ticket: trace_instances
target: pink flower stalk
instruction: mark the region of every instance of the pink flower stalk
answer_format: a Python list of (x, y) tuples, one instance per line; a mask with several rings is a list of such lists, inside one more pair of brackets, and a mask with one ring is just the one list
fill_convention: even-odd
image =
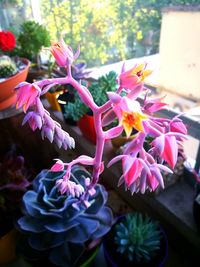
[(16, 87), (17, 93), (17, 99), (16, 108), (18, 109), (22, 107), (23, 107), (24, 112), (26, 113), (27, 109), (32, 105), (35, 103), (36, 98), (40, 95), (41, 91), (41, 89), (35, 84), (31, 84), (26, 82), (22, 82)]
[[(23, 124), (28, 122), (33, 131), (37, 129), (41, 130), (42, 138), (47, 137), (50, 142), (55, 142), (59, 148), (65, 149), (74, 147), (74, 139), (66, 132), (61, 127), (58, 123), (51, 118), (49, 113), (45, 110), (39, 97), (50, 89), (54, 84), (71, 84), (77, 92), (83, 103), (91, 109), (94, 115), (94, 123), (97, 137), (96, 142), (96, 148), (94, 157), (83, 155), (76, 158), (69, 163), (65, 163), (58, 159), (51, 169), (52, 172), (62, 171), (66, 171), (64, 178), (57, 181), (58, 190), (62, 194), (69, 194), (79, 199), (73, 206), (78, 209), (78, 204), (83, 203), (86, 207), (90, 207), (89, 196), (95, 194), (95, 186), (99, 180), (100, 175), (104, 169), (104, 163), (102, 160), (105, 142), (120, 135), (124, 129), (127, 136), (131, 136), (132, 130), (137, 130), (133, 140), (128, 143), (124, 148), (123, 154), (114, 158), (109, 162), (108, 167), (120, 160), (122, 161), (122, 167), (123, 173), (119, 180), (118, 185), (125, 184), (125, 188), (130, 190), (131, 193), (138, 192), (145, 193), (146, 190), (153, 191), (159, 186), (164, 187), (164, 183), (161, 171), (172, 172), (166, 165), (167, 164), (174, 169), (177, 160), (178, 152), (180, 146), (187, 133), (187, 130), (181, 119), (176, 117), (171, 120), (164, 118), (153, 117), (154, 113), (167, 106), (162, 101), (163, 98), (154, 98), (148, 99), (146, 94), (142, 101), (138, 99), (141, 92), (145, 90), (143, 83), (145, 78), (152, 73), (146, 69), (146, 64), (139, 64), (127, 71), (123, 70), (118, 79), (119, 86), (116, 92), (108, 92), (108, 96), (109, 100), (102, 106), (98, 106), (94, 101), (92, 96), (87, 88), (75, 81), (71, 74), (71, 64), (79, 56), (80, 49), (74, 55), (71, 48), (61, 39), (59, 42), (51, 46), (50, 50), (59, 66), (66, 67), (67, 71), (67, 77), (48, 79), (31, 84), (27, 83), (23, 83), (18, 86), (18, 93), (17, 108), (23, 107), (25, 113), (30, 106), (33, 109), (24, 117)], [(75, 164), (79, 164), (89, 166), (93, 169), (91, 179), (86, 178), (85, 183), (85, 190), (75, 179), (71, 173), (71, 167)], [(108, 130), (104, 130), (104, 126), (110, 125), (116, 119), (118, 119), (118, 125)], [(120, 94), (123, 89), (125, 89), (125, 97)]]
[(47, 138), (48, 138), (51, 143), (54, 141), (60, 149), (62, 146), (65, 150), (69, 148), (74, 148), (75, 144), (74, 139), (70, 137), (68, 133), (62, 130), (60, 125), (50, 117), (50, 114), (44, 109), (40, 100), (36, 98), (35, 103), (35, 107), (34, 105), (35, 110), (27, 113), (23, 120), (22, 125), (23, 125), (28, 122), (30, 128), (34, 131), (37, 129), (41, 130), (41, 133), (42, 139)]

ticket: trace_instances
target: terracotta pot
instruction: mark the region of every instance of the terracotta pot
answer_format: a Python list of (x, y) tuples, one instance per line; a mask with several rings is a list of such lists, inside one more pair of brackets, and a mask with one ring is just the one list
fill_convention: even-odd
[(16, 237), (17, 233), (15, 229), (12, 230), (2, 237), (0, 239), (0, 264), (5, 264), (10, 262), (16, 259), (16, 250), (15, 252), (16, 244)]
[(26, 64), (26, 67), (15, 75), (9, 78), (2, 82), (0, 82), (0, 110), (6, 109), (7, 108), (15, 104), (16, 102), (16, 94), (14, 90), (15, 87), (21, 82), (25, 81), (27, 76), (30, 65), (30, 63), (27, 59), (23, 58), (21, 59), (24, 64)]
[(85, 114), (78, 122), (79, 123), (77, 123), (83, 135), (90, 141), (94, 144), (96, 144), (96, 133), (94, 125), (94, 120), (93, 116)]

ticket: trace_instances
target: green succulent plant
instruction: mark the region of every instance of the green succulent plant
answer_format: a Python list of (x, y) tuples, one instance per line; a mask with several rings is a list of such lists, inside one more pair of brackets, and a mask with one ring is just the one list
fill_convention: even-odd
[(11, 60), (6, 58), (2, 59), (0, 59), (0, 78), (7, 78), (13, 76), (17, 71), (17, 67), (15, 63)]
[(140, 263), (143, 262), (149, 262), (153, 258), (160, 247), (161, 237), (161, 231), (158, 226), (158, 222), (152, 221), (150, 217), (146, 215), (143, 215), (139, 213), (131, 213), (126, 216), (120, 223), (115, 226), (115, 230), (116, 234), (114, 240), (117, 247), (117, 251), (122, 254), (132, 262)]
[(35, 61), (36, 63), (38, 54), (43, 46), (46, 47), (50, 45), (50, 35), (48, 30), (42, 25), (36, 22), (32, 21), (25, 21), (21, 26), (21, 31), (18, 38), (17, 42), (19, 46), (17, 49), (17, 53), (22, 57), (28, 58), (29, 60), (34, 61)]
[[(112, 71), (107, 74), (103, 76), (100, 77), (97, 81), (93, 81), (89, 87), (88, 88), (90, 92), (94, 99), (94, 102), (98, 105), (103, 105), (107, 100), (108, 99), (107, 94), (108, 91), (113, 92), (116, 90), (117, 83), (116, 82), (117, 74), (113, 71)], [(73, 102), (68, 103), (65, 107), (65, 111), (64, 116), (67, 118), (71, 118), (76, 121), (78, 121), (82, 116), (90, 111), (88, 107), (83, 104), (77, 92), (75, 92), (74, 102), (72, 103)]]
[(115, 92), (116, 90), (117, 85), (116, 81), (117, 75), (114, 71), (110, 71), (109, 73), (103, 76), (102, 76), (97, 80), (91, 83), (91, 84), (88, 88), (93, 97), (96, 104), (100, 106), (101, 105), (102, 105), (108, 100), (107, 93), (108, 92)]

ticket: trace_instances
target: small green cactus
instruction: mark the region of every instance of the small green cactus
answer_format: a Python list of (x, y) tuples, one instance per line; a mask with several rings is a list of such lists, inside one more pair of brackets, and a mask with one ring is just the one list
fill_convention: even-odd
[(161, 237), (161, 232), (158, 226), (158, 222), (150, 220), (152, 219), (146, 215), (143, 215), (139, 213), (131, 213), (126, 216), (120, 223), (115, 226), (116, 235), (115, 238), (115, 242), (117, 246), (117, 251), (122, 254), (132, 262), (138, 263), (145, 262), (149, 262), (154, 256), (160, 247)]
[(17, 68), (15, 63), (9, 59), (5, 58), (7, 59), (1, 59), (0, 62), (0, 78), (7, 78), (14, 75), (17, 71)]

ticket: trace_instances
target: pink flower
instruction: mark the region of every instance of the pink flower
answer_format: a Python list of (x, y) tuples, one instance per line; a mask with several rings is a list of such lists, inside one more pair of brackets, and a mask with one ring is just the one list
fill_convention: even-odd
[(140, 177), (141, 172), (143, 168), (143, 167), (139, 159), (135, 158), (127, 157), (123, 159), (122, 158), (122, 162), (123, 174), (125, 182), (129, 188), (135, 181)]
[(156, 149), (162, 158), (168, 163), (170, 167), (174, 168), (177, 161), (178, 153), (178, 146), (176, 138), (174, 135), (170, 135), (164, 134), (155, 139), (152, 143), (152, 144)]
[(138, 156), (126, 155), (122, 155), (118, 156), (109, 163), (109, 165), (110, 165), (118, 161), (118, 160), (122, 160), (123, 175), (121, 176), (119, 180), (118, 185), (119, 186), (124, 183), (125, 183), (125, 187), (130, 190), (132, 194), (139, 191), (144, 194), (147, 189), (150, 191), (153, 191), (158, 187), (159, 183), (163, 189), (164, 185), (163, 178), (161, 174), (161, 170), (163, 170), (167, 172), (172, 173), (172, 171), (167, 167), (160, 164), (157, 164), (151, 155), (143, 151), (144, 156)]
[(129, 89), (132, 90), (136, 87), (135, 86), (142, 82), (146, 77), (152, 73), (152, 71), (150, 70), (146, 70), (146, 64), (140, 64), (133, 67), (133, 68), (127, 71), (120, 74), (119, 78), (120, 82), (120, 86), (125, 89)]
[(78, 56), (80, 52), (80, 50), (79, 48), (74, 56), (72, 49), (71, 48), (71, 47), (66, 44), (62, 38), (60, 41), (52, 45), (51, 44), (50, 51), (54, 57), (58, 65), (64, 67), (68, 64), (72, 64), (72, 63)]
[(62, 160), (57, 159), (56, 163), (52, 166), (50, 170), (53, 172), (56, 172), (64, 170), (64, 164)]
[(113, 109), (117, 116), (119, 120), (119, 125), (123, 127), (126, 133), (126, 134), (128, 138), (131, 134), (133, 128), (137, 130), (138, 131), (144, 132), (143, 121), (147, 119), (148, 117), (143, 113), (142, 113), (140, 104), (138, 101), (131, 99), (127, 97), (121, 97), (115, 93), (108, 93), (108, 96), (113, 104)]
[(17, 101), (16, 108), (18, 109), (22, 107), (23, 105), (23, 109), (25, 113), (29, 107), (30, 106), (34, 104), (37, 97), (40, 95), (41, 91), (40, 87), (35, 84), (31, 84), (26, 82), (22, 82), (16, 87), (17, 91)]
[(183, 122), (179, 119), (175, 119), (171, 121), (170, 124), (170, 131), (172, 132), (176, 132), (181, 133), (186, 135), (187, 133), (187, 129)]
[(167, 105), (166, 103), (161, 102), (161, 100), (165, 97), (159, 97), (161, 98), (157, 98), (146, 100), (145, 101), (144, 106), (144, 110), (146, 110), (148, 112), (153, 113), (161, 109)]
[(37, 128), (40, 129), (42, 128), (42, 119), (38, 113), (34, 112), (28, 112), (26, 116), (24, 118), (22, 124), (23, 125), (28, 121), (30, 127), (34, 132)]
[[(172, 171), (167, 167), (160, 164), (158, 164), (151, 158), (152, 159), (152, 163), (148, 162), (147, 158), (145, 161), (149, 169), (148, 172), (145, 168), (141, 173), (140, 182), (140, 191), (141, 193), (145, 193), (146, 189), (148, 189), (151, 191), (155, 191), (157, 188), (160, 183), (160, 185), (163, 189), (164, 187), (164, 183), (163, 178), (161, 174), (161, 170), (166, 171), (164, 172), (172, 173)], [(148, 154), (147, 152), (148, 156), (151, 156)]]

